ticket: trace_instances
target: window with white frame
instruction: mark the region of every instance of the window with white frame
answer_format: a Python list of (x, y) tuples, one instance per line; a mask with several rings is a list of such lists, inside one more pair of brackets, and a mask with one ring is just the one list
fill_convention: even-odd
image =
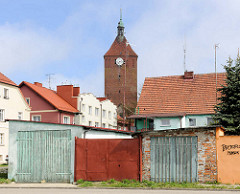
[(82, 104), (82, 112), (86, 111), (85, 110), (85, 104)]
[(189, 118), (189, 126), (196, 126), (196, 118)]
[(214, 121), (212, 117), (208, 117), (207, 120), (207, 125), (209, 126), (215, 123), (214, 122)]
[(95, 122), (95, 127), (99, 127), (99, 122)]
[(106, 128), (106, 124), (104, 122), (102, 127), (105, 128)]
[(82, 115), (82, 122), (85, 122), (85, 116)]
[(91, 114), (92, 116), (92, 106), (89, 106), (89, 112), (88, 110), (90, 116)]
[(5, 114), (4, 116), (5, 112), (4, 109), (0, 109), (0, 121), (4, 121), (6, 119), (4, 118)]
[(89, 121), (89, 126), (92, 126), (92, 121)]
[(68, 116), (64, 116), (63, 119), (63, 123), (66, 124), (70, 124), (70, 117)]
[(4, 145), (4, 133), (0, 133), (0, 145)]
[(109, 128), (112, 128), (112, 125), (109, 124)]
[(4, 99), (9, 99), (9, 89), (5, 88), (4, 89)]
[(103, 118), (107, 117), (106, 116), (106, 110), (103, 110)]
[(27, 97), (25, 98), (27, 103), (28, 103), (29, 106), (30, 104), (30, 99), (31, 98)]
[(111, 111), (108, 111), (108, 118), (111, 119)]
[(95, 108), (95, 116), (99, 116), (99, 108)]
[(161, 126), (170, 126), (170, 119), (161, 119)]
[(23, 112), (18, 112), (18, 119), (21, 120), (23, 119)]
[(40, 122), (41, 120), (41, 116), (39, 115), (33, 115), (32, 117), (32, 121)]

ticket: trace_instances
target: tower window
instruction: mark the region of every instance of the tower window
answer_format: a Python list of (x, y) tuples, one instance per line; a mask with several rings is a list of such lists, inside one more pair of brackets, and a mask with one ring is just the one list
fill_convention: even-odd
[(120, 89), (119, 92), (120, 94)]

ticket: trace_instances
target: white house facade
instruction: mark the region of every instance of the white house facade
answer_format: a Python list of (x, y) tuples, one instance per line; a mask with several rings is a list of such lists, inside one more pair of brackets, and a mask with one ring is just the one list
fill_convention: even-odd
[(82, 125), (98, 127), (105, 128), (111, 128), (116, 129), (117, 127), (117, 108), (109, 99), (103, 98), (98, 98), (93, 95), (94, 94), (88, 93), (82, 93), (84, 94), (80, 94), (79, 110), (81, 113), (79, 124)]
[(0, 72), (0, 163), (5, 163), (8, 156), (9, 128), (9, 124), (5, 120), (9, 119), (20, 120), (30, 120), (30, 108), (24, 98), (20, 90), (17, 85)]

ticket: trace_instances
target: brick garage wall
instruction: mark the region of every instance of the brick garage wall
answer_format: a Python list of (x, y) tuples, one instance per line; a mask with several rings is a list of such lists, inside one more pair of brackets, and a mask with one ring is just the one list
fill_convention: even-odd
[(151, 154), (150, 145), (151, 141), (151, 137), (163, 136), (167, 137), (178, 136), (198, 136), (198, 182), (212, 182), (217, 181), (217, 168), (216, 145), (216, 127), (208, 127), (206, 128), (192, 128), (172, 130), (160, 131), (148, 132), (140, 134), (143, 136), (142, 143), (142, 180), (150, 180), (151, 177), (150, 172), (151, 164), (151, 160), (150, 156)]

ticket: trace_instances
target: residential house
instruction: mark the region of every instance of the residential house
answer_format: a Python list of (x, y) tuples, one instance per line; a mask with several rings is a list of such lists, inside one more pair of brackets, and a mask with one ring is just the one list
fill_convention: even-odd
[(88, 93), (83, 93), (85, 94), (80, 94), (80, 109), (81, 115), (80, 124), (83, 125), (99, 127), (106, 128), (117, 128), (117, 108), (115, 104), (114, 104), (108, 99), (104, 97), (98, 98), (93, 95), (94, 94)]
[(26, 100), (32, 109), (31, 112), (31, 121), (46, 122), (52, 123), (67, 124), (75, 124), (75, 117), (79, 114), (77, 97), (78, 97), (80, 91), (80, 87), (74, 87), (70, 85), (57, 86), (57, 92), (43, 87), (41, 83), (35, 82), (34, 84), (24, 81), (19, 85), (19, 86)]
[(0, 74), (0, 163), (5, 163), (8, 155), (9, 126), (9, 122), (4, 121), (8, 119), (21, 120), (29, 120), (30, 118), (30, 108), (24, 98), (20, 90), (16, 84), (11, 80), (1, 73)]
[(195, 74), (192, 72), (186, 72), (181, 76), (169, 76), (146, 78), (142, 90), (136, 109), (136, 114), (129, 117), (130, 118), (135, 119), (135, 126), (136, 130), (147, 130), (151, 129), (156, 130), (161, 130), (181, 128), (192, 127), (207, 126), (213, 123), (212, 115), (214, 114), (214, 105), (216, 105), (217, 94), (216, 93), (216, 83), (218, 88), (225, 83), (225, 73), (216, 73), (204, 74)]

